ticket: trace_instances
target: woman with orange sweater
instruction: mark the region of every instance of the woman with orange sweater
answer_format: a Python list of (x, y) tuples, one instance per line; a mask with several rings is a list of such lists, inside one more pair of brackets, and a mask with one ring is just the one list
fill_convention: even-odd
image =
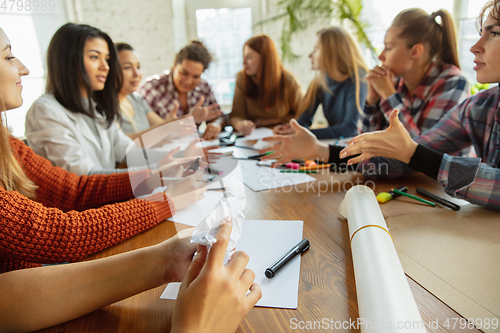
[[(202, 197), (204, 189), (197, 180), (202, 176), (198, 172), (180, 181), (169, 185), (165, 193), (158, 193), (144, 200), (135, 199), (131, 184), (141, 184), (135, 188), (135, 193), (151, 193), (147, 180), (148, 170), (143, 171), (109, 175), (79, 176), (54, 166), (47, 160), (37, 155), (22, 142), (10, 136), (2, 121), (0, 128), (0, 273), (16, 269), (39, 266), (43, 263), (53, 263), (76, 260), (120, 242), (156, 225), (174, 214), (175, 210), (188, 206)], [(1, 59), (5, 64), (0, 76), (0, 110), (17, 108), (22, 104), (21, 89), (21, 77), (27, 75), (30, 71), (10, 54), (10, 44), (2, 30), (2, 52), (8, 52), (6, 58)], [(191, 193), (181, 194), (184, 190), (195, 190), (195, 196)], [(13, 86), (9, 80), (14, 81)]]
[[(51, 164), (46, 160), (36, 155), (20, 141), (10, 137), (2, 121), (0, 125), (0, 265), (0, 317), (0, 332), (31, 332), (77, 318), (112, 303), (169, 282), (183, 281), (172, 317), (171, 332), (234, 332), (245, 315), (250, 311), (261, 296), (260, 287), (253, 282), (255, 274), (246, 268), (249, 256), (237, 251), (229, 265), (222, 265), (232, 226), (231, 220), (222, 224), (216, 236), (217, 241), (207, 256), (207, 248), (189, 243), (191, 231), (185, 230), (160, 244), (93, 261), (37, 268), (19, 269), (36, 266), (41, 263), (76, 259), (119, 242), (156, 224), (173, 213), (172, 203), (179, 208), (199, 198), (203, 189), (170, 199), (162, 193), (148, 197), (149, 201), (134, 200), (96, 208), (109, 202), (132, 199), (131, 181), (126, 174), (87, 176), (79, 177)], [(12, 55), (10, 42), (0, 28), (0, 111), (21, 107), (22, 76), (29, 74), (25, 66)], [(131, 178), (142, 178), (144, 173), (134, 173)], [(208, 282), (212, 288), (205, 289)], [(193, 258), (195, 250), (199, 254)]]

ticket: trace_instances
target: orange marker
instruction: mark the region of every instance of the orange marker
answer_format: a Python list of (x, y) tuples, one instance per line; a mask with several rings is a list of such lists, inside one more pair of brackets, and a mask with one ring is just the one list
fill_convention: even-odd
[(329, 164), (318, 164), (314, 166), (305, 166), (300, 168), (299, 170), (315, 170), (329, 168), (332, 166)]
[(315, 161), (311, 160), (305, 160), (304, 164), (305, 164), (306, 167), (312, 167), (317, 165), (317, 163)]

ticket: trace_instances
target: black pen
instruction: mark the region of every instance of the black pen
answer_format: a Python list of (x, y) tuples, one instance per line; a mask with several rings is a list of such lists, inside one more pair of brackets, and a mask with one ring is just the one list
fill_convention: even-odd
[(300, 242), (284, 255), (269, 267), (265, 270), (265, 276), (270, 279), (274, 277), (277, 271), (280, 269), (288, 262), (297, 255), (302, 253), (309, 249), (310, 245), (309, 241), (306, 239), (300, 240)]
[(451, 209), (456, 211), (460, 210), (461, 207), (449, 201), (430, 192), (424, 189), (417, 187), (416, 192), (429, 198), (438, 203)]
[(260, 158), (266, 155), (265, 152), (264, 154), (250, 155), (252, 156), (242, 157), (233, 157), (234, 159), (245, 160), (260, 160)]

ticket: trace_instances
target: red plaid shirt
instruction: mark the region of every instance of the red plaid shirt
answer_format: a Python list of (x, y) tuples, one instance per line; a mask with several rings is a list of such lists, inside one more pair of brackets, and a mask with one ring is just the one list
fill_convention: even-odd
[(399, 78), (395, 86), (397, 92), (385, 99), (381, 99), (377, 104), (371, 106), (366, 105), (360, 118), (360, 131), (363, 133), (386, 129), (389, 125), (389, 116), (392, 110), (397, 108), (400, 112), (399, 114), (400, 120), (413, 138), (417, 137), (437, 123), (446, 112), (466, 99), (470, 94), (468, 81), (462, 72), (458, 67), (449, 64), (443, 65), (432, 64), (426, 75), (417, 88), (412, 96), (410, 96), (402, 78)]
[[(150, 77), (144, 85), (139, 90), (139, 92), (153, 110), (164, 119), (174, 108), (174, 101), (179, 101), (179, 95), (174, 85), (173, 78), (173, 74), (166, 71), (161, 74)], [(187, 93), (187, 110), (182, 109), (179, 102), (179, 109), (176, 115), (180, 117), (188, 113), (200, 99), (203, 95), (205, 99), (203, 106), (205, 106), (217, 103), (210, 86), (207, 82), (201, 79), (198, 85), (192, 90)]]
[[(500, 88), (496, 86), (488, 90), (482, 91), (469, 98), (448, 112), (432, 129), (415, 139), (417, 143), (440, 152), (444, 153), (437, 179), (449, 195), (465, 199), (472, 203), (491, 209), (500, 210)], [(414, 172), (406, 164), (396, 160), (379, 157), (375, 157), (362, 163), (359, 168), (366, 176), (388, 178), (395, 178)], [(479, 158), (456, 156), (450, 155), (470, 146), (474, 147)]]

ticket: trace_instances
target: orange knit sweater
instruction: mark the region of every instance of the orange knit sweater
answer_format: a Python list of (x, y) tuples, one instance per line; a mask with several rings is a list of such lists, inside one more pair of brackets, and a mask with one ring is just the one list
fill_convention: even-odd
[(35, 154), (32, 150), (19, 140), (10, 137), (10, 145), (21, 163), (28, 177), (39, 187), (36, 192), (37, 200), (33, 201), (15, 191), (5, 191), (0, 185), (0, 273), (17, 269), (40, 266), (41, 263), (53, 263), (76, 260), (116, 244), (156, 225), (174, 213), (172, 201), (161, 193), (152, 196), (146, 201), (133, 198), (130, 176), (145, 178), (145, 171), (133, 173), (87, 176), (80, 177), (61, 168), (55, 167), (47, 160)]

